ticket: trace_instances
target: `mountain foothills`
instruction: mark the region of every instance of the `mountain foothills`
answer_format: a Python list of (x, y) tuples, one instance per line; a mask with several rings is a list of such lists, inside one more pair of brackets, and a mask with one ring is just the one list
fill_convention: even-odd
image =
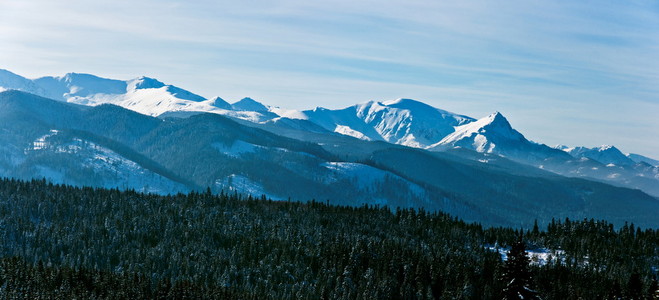
[(577, 219), (588, 218), (605, 219), (617, 225), (629, 222), (645, 227), (659, 228), (659, 165), (656, 160), (635, 154), (624, 154), (612, 146), (593, 148), (557, 146), (550, 147), (527, 140), (499, 111), (480, 120), (456, 114), (409, 99), (380, 102), (373, 101), (337, 110), (318, 108), (300, 111), (267, 106), (248, 97), (231, 104), (218, 97), (207, 99), (183, 89), (146, 77), (125, 81), (100, 78), (92, 75), (71, 73), (64, 76), (29, 79), (0, 69), (0, 104), (0, 176), (23, 178), (45, 178), (56, 183), (136, 190), (153, 193), (166, 194), (210, 188), (212, 192), (239, 191), (281, 200), (318, 201), (342, 205), (359, 206), (363, 204), (445, 211), (466, 220), (496, 226), (531, 226), (536, 219), (542, 224), (548, 224), (552, 217)]

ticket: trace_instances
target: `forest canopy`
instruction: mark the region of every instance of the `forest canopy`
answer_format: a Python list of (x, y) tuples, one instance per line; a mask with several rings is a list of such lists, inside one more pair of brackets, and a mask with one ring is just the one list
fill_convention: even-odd
[(656, 275), (659, 264), (659, 235), (655, 229), (636, 228), (632, 223), (616, 228), (603, 220), (554, 220), (544, 229), (484, 228), (478, 224), (469, 224), (441, 212), (368, 206), (356, 207), (333, 206), (317, 202), (280, 202), (233, 193), (214, 195), (209, 192), (163, 196), (111, 189), (83, 188), (50, 184), (43, 180), (25, 181), (1, 179), (0, 188), (0, 297), (155, 298), (256, 298), (395, 299), (501, 299), (506, 288), (506, 265), (500, 254), (522, 239), (527, 249), (554, 253), (544, 262), (530, 260), (528, 268), (530, 286), (542, 299), (600, 299), (610, 297), (647, 297), (656, 292)]

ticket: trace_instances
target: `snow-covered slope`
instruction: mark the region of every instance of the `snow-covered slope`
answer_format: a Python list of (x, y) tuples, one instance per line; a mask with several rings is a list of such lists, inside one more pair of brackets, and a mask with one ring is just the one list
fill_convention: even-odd
[(44, 89), (35, 84), (33, 81), (16, 74), (4, 69), (0, 69), (0, 91), (8, 90), (12, 89), (24, 91), (29, 93), (42, 95), (45, 93)]
[(90, 74), (70, 73), (63, 76), (54, 77), (50, 76), (30, 80), (5, 70), (0, 70), (0, 90), (16, 89), (52, 99), (85, 105), (114, 104), (144, 114), (153, 116), (186, 117), (200, 113), (207, 112), (230, 116), (255, 122), (263, 122), (278, 116), (269, 112), (267, 107), (247, 97), (232, 106), (220, 98), (208, 99), (173, 85), (168, 85), (153, 78), (141, 77), (125, 81), (98, 77)]
[(366, 140), (381, 140), (397, 144), (420, 148), (436, 143), (448, 134), (454, 131), (454, 127), (473, 121), (472, 118), (451, 113), (411, 99), (400, 99), (392, 101), (378, 102), (372, 101), (337, 110), (332, 110), (321, 108), (304, 111), (304, 118), (321, 126), (328, 130)]
[(217, 97), (210, 99), (206, 100), (209, 105), (222, 109), (227, 110), (231, 110), (231, 104), (230, 104), (223, 99), (219, 97)]
[(636, 163), (620, 151), (620, 150), (613, 146), (609, 145), (605, 145), (598, 147), (591, 148), (583, 147), (568, 147), (561, 145), (555, 147), (570, 154), (576, 158), (582, 158), (584, 157), (592, 159), (606, 165), (611, 164), (620, 166), (627, 165), (633, 165)]
[(519, 143), (526, 143), (528, 142), (523, 135), (513, 129), (505, 117), (501, 113), (497, 112), (486, 117), (470, 123), (457, 127), (455, 131), (445, 137), (437, 143), (430, 146), (428, 150), (439, 150), (447, 148), (461, 147), (470, 149), (485, 153), (493, 153), (498, 145), (502, 145), (502, 149), (506, 144)]
[(616, 185), (627, 187), (640, 189), (652, 195), (659, 196), (659, 166), (651, 164), (652, 159), (637, 155), (625, 155), (614, 146), (606, 145), (592, 148), (582, 147), (570, 147), (559, 145), (555, 148), (565, 151), (574, 157), (574, 159), (562, 164), (547, 165), (548, 168), (562, 175), (595, 179)]
[[(48, 133), (34, 140), (32, 144), (24, 150), (25, 159), (19, 169), (33, 170), (31, 177), (42, 177), (56, 183), (66, 183), (70, 184), (100, 186), (108, 188), (131, 189), (144, 192), (163, 194), (170, 194), (189, 191), (187, 187), (180, 183), (171, 180), (143, 167), (139, 164), (126, 158), (112, 150), (92, 142), (76, 138), (60, 138), (58, 130), (50, 130)], [(26, 178), (30, 178), (29, 174), (23, 174)], [(76, 163), (63, 163), (71, 160)]]
[(428, 150), (435, 151), (440, 151), (459, 147), (477, 151), (483, 153), (493, 153), (505, 156), (520, 161), (529, 161), (533, 162), (556, 156), (565, 158), (569, 156), (549, 147), (529, 141), (523, 135), (513, 128), (505, 117), (500, 112), (496, 112), (479, 120), (456, 127), (454, 132), (446, 136), (439, 142), (427, 147)]
[(44, 77), (34, 80), (34, 83), (44, 88), (47, 92), (45, 96), (58, 100), (80, 99), (98, 94), (118, 94), (125, 93), (127, 88), (127, 82), (123, 81), (103, 78), (88, 74), (73, 73), (69, 73), (61, 77)]
[(231, 106), (233, 110), (242, 111), (268, 111), (268, 108), (264, 105), (258, 102), (251, 98), (247, 97), (246, 97), (231, 105)]

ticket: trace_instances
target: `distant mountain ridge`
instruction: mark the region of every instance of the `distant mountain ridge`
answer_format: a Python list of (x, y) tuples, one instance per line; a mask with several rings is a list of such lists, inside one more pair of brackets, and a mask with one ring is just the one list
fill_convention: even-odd
[(5, 70), (0, 70), (0, 90), (16, 89), (56, 100), (85, 105), (114, 104), (149, 116), (186, 118), (203, 113), (212, 113), (260, 124), (269, 124), (269, 130), (295, 132), (295, 138), (304, 139), (311, 133), (320, 134), (334, 133), (367, 141), (379, 141), (433, 151), (445, 151), (457, 148), (504, 156), (509, 159), (571, 177), (584, 177), (622, 186), (640, 189), (659, 197), (659, 161), (636, 154), (624, 154), (613, 146), (596, 148), (574, 147), (553, 148), (529, 140), (516, 130), (501, 113), (497, 112), (480, 119), (476, 119), (439, 109), (413, 99), (399, 99), (391, 101), (371, 101), (339, 109), (316, 108), (311, 110), (297, 111), (268, 106), (248, 97), (231, 104), (219, 97), (208, 99), (178, 87), (166, 84), (153, 78), (143, 77), (125, 81), (103, 78), (88, 74), (70, 73), (60, 77), (44, 77), (31, 80)]
[[(85, 106), (53, 100), (18, 91), (0, 92), (0, 176), (20, 178), (45, 178), (56, 183), (138, 190), (163, 194), (210, 188), (213, 193), (237, 191), (283, 200), (309, 201), (313, 199), (334, 204), (356, 206), (367, 204), (391, 207), (410, 207), (444, 211), (467, 220), (494, 226), (505, 225), (532, 226), (534, 219), (546, 224), (552, 217), (577, 219), (586, 218), (605, 219), (620, 225), (629, 220), (640, 226), (659, 228), (655, 213), (659, 208), (658, 199), (639, 191), (576, 178), (568, 178), (508, 160), (500, 156), (461, 149), (451, 149), (446, 152), (433, 152), (380, 141), (372, 142), (320, 130), (313, 132), (291, 126), (279, 127), (278, 122), (255, 123), (214, 114), (198, 114), (183, 118), (157, 118), (140, 114), (114, 105)], [(299, 134), (298, 139), (287, 137)]]
[(587, 158), (595, 160), (606, 165), (610, 164), (619, 165), (634, 165), (636, 162), (629, 157), (630, 156), (624, 154), (618, 149), (614, 146), (610, 145), (603, 145), (599, 147), (590, 148), (584, 147), (576, 147), (570, 148), (566, 146), (559, 145), (556, 148), (564, 151), (577, 158)]

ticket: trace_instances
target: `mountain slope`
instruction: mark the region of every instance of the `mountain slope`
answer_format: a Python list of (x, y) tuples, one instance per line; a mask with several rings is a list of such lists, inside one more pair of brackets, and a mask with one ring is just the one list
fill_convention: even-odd
[(630, 159), (637, 163), (646, 163), (652, 166), (659, 167), (659, 160), (653, 159), (642, 155), (631, 153), (627, 155)]
[[(303, 140), (325, 143), (322, 139), (329, 139), (340, 144), (341, 154), (354, 159), (369, 156), (368, 149), (388, 146), (372, 144), (355, 150), (350, 139), (338, 139), (336, 135), (350, 136), (362, 140), (377, 141), (437, 151), (448, 151), (457, 147), (505, 157), (522, 163), (552, 171), (565, 176), (588, 178), (621, 186), (639, 189), (659, 197), (659, 167), (652, 165), (657, 160), (643, 159), (651, 165), (638, 163), (639, 157), (627, 157), (614, 147), (598, 149), (578, 148), (580, 152), (573, 155), (528, 140), (511, 126), (500, 112), (478, 120), (438, 109), (418, 101), (408, 99), (380, 102), (373, 101), (336, 110), (320, 108), (304, 111), (289, 110), (265, 105), (247, 97), (231, 105), (220, 98), (207, 99), (185, 90), (148, 77), (142, 77), (126, 81), (107, 79), (87, 74), (70, 73), (60, 77), (46, 77), (30, 80), (7, 71), (0, 71), (0, 88), (5, 89), (19, 89), (58, 100), (92, 106), (114, 104), (144, 114), (163, 118), (187, 118), (208, 112), (255, 123), (262, 123), (272, 132)], [(41, 111), (35, 110), (35, 114), (48, 114)]]
[(35, 94), (43, 94), (45, 93), (44, 89), (40, 87), (32, 81), (9, 71), (8, 70), (0, 69), (0, 91), (11, 89), (15, 89), (24, 91), (29, 92)]
[(478, 152), (500, 154), (515, 160), (530, 161), (537, 161), (555, 157), (565, 159), (569, 158), (569, 155), (543, 145), (534, 143), (528, 140), (520, 133), (513, 128), (505, 117), (501, 113), (497, 112), (479, 120), (456, 127), (455, 132), (448, 135), (437, 143), (430, 146), (426, 149), (433, 151), (439, 151), (459, 147), (474, 150)]
[(231, 108), (235, 110), (242, 111), (258, 111), (256, 112), (264, 111), (268, 111), (268, 108), (264, 105), (248, 97), (246, 97), (231, 105)]
[(636, 163), (624, 154), (618, 149), (614, 146), (608, 145), (604, 145), (602, 146), (593, 148), (579, 147), (570, 148), (563, 146), (556, 147), (559, 149), (564, 151), (568, 153), (576, 158), (587, 158), (595, 160), (601, 163), (606, 165), (610, 164), (619, 165), (633, 165)]
[(547, 168), (569, 176), (590, 178), (618, 186), (622, 186), (636, 188), (640, 189), (652, 195), (659, 197), (659, 167), (651, 165), (643, 161), (636, 162), (629, 156), (624, 154), (614, 146), (607, 145), (593, 148), (581, 147), (570, 148), (565, 146), (560, 145), (555, 148), (565, 151), (575, 158), (564, 164), (547, 164)]
[[(0, 92), (0, 167), (2, 175), (19, 177), (44, 176), (63, 183), (124, 188), (148, 187), (148, 191), (164, 193), (209, 186), (213, 192), (237, 190), (266, 195), (274, 199), (315, 200), (354, 206), (365, 204), (442, 210), (466, 219), (492, 225), (515, 225), (530, 226), (534, 219), (547, 223), (551, 217), (602, 217), (619, 224), (629, 220), (640, 226), (659, 227), (659, 222), (652, 212), (659, 210), (659, 201), (641, 192), (583, 180), (568, 179), (540, 170), (534, 171), (466, 159), (456, 155), (430, 152), (382, 142), (369, 142), (327, 132), (304, 132), (313, 142), (284, 137), (262, 129), (277, 125), (273, 123), (261, 124), (235, 120), (216, 114), (201, 114), (182, 119), (161, 119), (139, 114), (117, 106), (105, 105), (90, 107), (55, 101), (16, 91)], [(296, 132), (295, 128), (287, 128), (288, 133)]]
[(184, 180), (180, 180), (151, 161), (128, 149), (122, 148), (105, 139), (99, 138), (74, 130), (78, 126), (85, 126), (85, 121), (90, 115), (91, 108), (63, 103), (16, 91), (0, 92), (0, 140), (2, 144), (0, 148), (0, 175), (26, 179), (44, 177), (56, 183), (128, 189), (165, 194), (188, 191), (189, 189)]
[[(57, 182), (73, 184), (137, 189), (138, 186), (115, 181), (121, 178), (147, 188), (146, 191), (163, 193), (176, 192), (175, 188), (185, 185), (192, 187), (209, 186), (216, 192), (234, 190), (268, 195), (275, 199), (285, 199), (291, 196), (299, 200), (309, 200), (314, 198), (331, 199), (333, 203), (348, 205), (368, 203), (407, 207), (421, 207), (425, 198), (422, 189), (396, 175), (357, 164), (345, 165), (332, 163), (334, 156), (317, 145), (278, 136), (263, 130), (247, 127), (219, 115), (204, 114), (182, 119), (163, 120), (139, 114), (116, 106), (104, 105), (89, 107), (59, 102), (16, 91), (0, 93), (0, 107), (4, 108), (0, 127), (15, 134), (2, 139), (3, 145), (0, 152), (2, 175), (23, 178), (44, 176)], [(168, 190), (156, 184), (167, 180), (177, 180), (166, 185), (172, 188)], [(383, 187), (373, 191), (374, 185)], [(140, 167), (131, 169), (122, 165)], [(157, 180), (146, 181), (154, 176)], [(150, 173), (142, 169), (155, 171)], [(90, 167), (90, 162), (97, 162)]]
[(90, 74), (70, 73), (63, 76), (54, 77), (50, 76), (30, 80), (5, 70), (0, 70), (0, 86), (3, 90), (14, 89), (31, 93), (52, 99), (79, 104), (93, 106), (103, 104), (114, 104), (146, 115), (157, 116), (165, 114), (169, 116), (187, 116), (205, 112), (209, 112), (257, 122), (262, 122), (278, 116), (265, 110), (254, 111), (242, 109), (237, 111), (229, 104), (218, 98), (208, 100), (201, 96), (172, 85), (168, 85), (153, 78), (143, 77), (125, 81), (98, 77)]
[[(370, 160), (377, 166), (387, 170), (396, 170), (396, 174), (417, 182), (422, 186), (432, 186), (441, 187), (448, 197), (458, 203), (463, 203), (472, 210), (486, 216), (503, 218), (499, 222), (516, 220), (519, 224), (525, 220), (537, 219), (541, 224), (549, 221), (551, 217), (590, 218), (600, 218), (607, 219), (619, 224), (623, 220), (633, 216), (644, 220), (644, 224), (650, 224), (658, 221), (654, 212), (642, 211), (659, 205), (659, 200), (640, 191), (614, 187), (604, 184), (581, 179), (567, 178), (550, 174), (543, 175), (535, 174), (531, 176), (505, 173), (490, 167), (488, 163), (473, 162), (469, 163), (458, 160), (443, 158), (443, 153), (430, 153), (418, 150), (396, 149), (389, 149), (375, 152)], [(628, 202), (632, 198), (636, 200)]]
[(323, 127), (328, 130), (366, 140), (380, 140), (413, 147), (423, 147), (439, 141), (446, 135), (454, 131), (454, 127), (471, 121), (474, 119), (438, 109), (417, 101), (408, 99), (399, 99), (394, 101), (380, 102), (369, 102), (337, 110), (318, 108), (313, 110), (303, 111), (304, 118)]

